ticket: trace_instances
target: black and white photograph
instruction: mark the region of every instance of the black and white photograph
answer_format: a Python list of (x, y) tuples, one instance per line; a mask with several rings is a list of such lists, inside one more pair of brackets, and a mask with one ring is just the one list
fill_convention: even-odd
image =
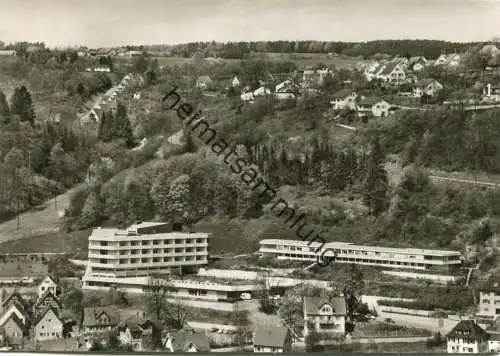
[(485, 353), (500, 355), (500, 0), (0, 0), (0, 354), (21, 356), (86, 354), (161, 355), (169, 353), (397, 354), (430, 355)]

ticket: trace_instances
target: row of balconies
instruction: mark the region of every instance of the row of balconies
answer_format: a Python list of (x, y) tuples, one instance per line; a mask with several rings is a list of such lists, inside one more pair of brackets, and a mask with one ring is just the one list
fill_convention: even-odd
[(91, 260), (89, 264), (93, 267), (116, 268), (124, 268), (145, 267), (168, 266), (196, 265), (207, 264), (207, 259), (195, 260), (188, 260), (182, 259), (184, 260), (174, 260), (158, 262), (148, 262), (126, 263), (121, 264), (117, 263), (101, 263), (99, 260), (95, 261)]

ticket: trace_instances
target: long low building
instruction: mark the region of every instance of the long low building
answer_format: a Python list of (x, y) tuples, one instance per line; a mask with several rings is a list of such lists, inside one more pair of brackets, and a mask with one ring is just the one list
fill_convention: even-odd
[(393, 268), (424, 270), (450, 271), (462, 264), (462, 256), (460, 252), (454, 251), (407, 248), (396, 248), (356, 245), (351, 243), (341, 242), (331, 242), (323, 244), (318, 242), (310, 242), (298, 240), (264, 239), (259, 242), (261, 246), (259, 252), (264, 256), (272, 257), (282, 260), (311, 261), (317, 261), (318, 259), (331, 258), (337, 263), (352, 263), (364, 265), (369, 265)]

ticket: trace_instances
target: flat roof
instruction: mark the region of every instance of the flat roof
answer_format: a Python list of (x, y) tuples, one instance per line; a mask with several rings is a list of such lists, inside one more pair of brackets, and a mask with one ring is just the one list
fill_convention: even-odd
[(89, 237), (89, 241), (93, 241), (106, 240), (113, 241), (124, 240), (124, 237), (132, 237), (145, 239), (149, 240), (171, 238), (173, 239), (178, 238), (192, 237), (195, 238), (208, 238), (210, 235), (210, 233), (197, 232), (168, 232), (149, 234), (143, 234), (137, 233), (133, 230), (129, 229), (125, 230), (114, 228), (103, 228), (99, 227), (94, 229)]
[[(452, 256), (461, 255), (460, 251), (426, 249), (408, 248), (397, 248), (376, 246), (356, 245), (346, 242), (328, 242), (324, 244), (323, 249), (337, 249), (348, 248), (352, 250), (376, 252), (403, 254), (425, 255), (440, 256)], [(296, 240), (272, 239), (265, 239), (260, 241), (260, 245), (268, 244), (285, 245), (301, 247), (320, 247), (323, 243), (317, 242), (310, 243), (306, 241)]]

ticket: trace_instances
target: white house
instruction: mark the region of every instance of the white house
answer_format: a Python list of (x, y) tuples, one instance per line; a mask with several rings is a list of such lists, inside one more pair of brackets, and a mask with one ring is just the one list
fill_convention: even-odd
[(283, 326), (275, 326), (277, 327), (265, 328), (263, 327), (257, 328), (254, 334), (253, 347), (253, 352), (276, 353), (291, 352), (292, 348), (292, 339), (291, 334), (288, 328)]
[(449, 55), (447, 59), (446, 65), (451, 67), (455, 67), (459, 65), (461, 61), (461, 58), (459, 54), (454, 53), (454, 54)]
[(443, 89), (443, 85), (438, 82), (437, 80), (431, 78), (427, 78), (425, 79), (419, 80), (413, 90), (413, 95), (416, 97), (420, 97), (424, 95), (432, 96), (436, 95), (439, 91)]
[(57, 312), (53, 308), (48, 308), (38, 319), (35, 323), (34, 331), (35, 333), (35, 339), (40, 341), (45, 340), (53, 340), (63, 338), (63, 322), (59, 317)]
[(369, 116), (372, 115), (375, 117), (385, 117), (389, 115), (389, 110), (391, 106), (389, 103), (382, 99), (375, 97), (366, 97), (368, 98), (363, 98), (358, 102), (356, 107), (359, 117)]
[(242, 93), (240, 96), (241, 100), (244, 101), (253, 101), (255, 100), (254, 95), (252, 92), (248, 92), (246, 93)]
[(271, 91), (265, 87), (263, 86), (261, 86), (253, 92), (253, 95), (256, 96), (266, 96), (271, 94)]
[(49, 291), (53, 294), (51, 295), (57, 296), (58, 294), (58, 286), (57, 284), (52, 277), (48, 276), (47, 276), (38, 284), (37, 288), (37, 292), (38, 298), (39, 298), (46, 293), (45, 292)]
[(443, 65), (447, 63), (448, 59), (448, 58), (445, 54), (441, 54), (434, 62), (434, 65)]
[(340, 110), (345, 109), (356, 110), (356, 102), (357, 94), (350, 89), (346, 88), (337, 92), (333, 95), (331, 103), (334, 110)]
[(482, 353), (488, 351), (488, 341), (490, 337), (488, 333), (484, 330), (473, 320), (461, 320), (447, 335), (447, 353)]
[(286, 80), (276, 85), (275, 90), (276, 93), (288, 93), (293, 92), (294, 86), (294, 85), (291, 80)]
[(234, 87), (238, 87), (240, 86), (240, 82), (237, 76), (235, 76), (232, 81), (232, 86)]
[(408, 63), (408, 64), (407, 68), (412, 71), (416, 71), (414, 72), (421, 71), (427, 64), (427, 60), (425, 57), (421, 56), (414, 56), (416, 57), (411, 57)]
[(341, 334), (345, 333), (346, 311), (345, 299), (342, 297), (337, 297), (327, 300), (317, 297), (305, 297), (303, 306), (304, 310), (304, 335), (308, 335), (313, 330), (320, 333), (332, 333)]
[(497, 321), (487, 329), (488, 334), (489, 332), (490, 337), (488, 341), (488, 351), (491, 352), (500, 352), (500, 319), (497, 319)]
[(382, 80), (384, 82), (393, 85), (402, 85), (405, 81), (405, 72), (401, 64), (393, 61), (385, 65), (380, 71), (376, 73), (375, 77)]
[(209, 342), (207, 336), (202, 332), (196, 332), (192, 330), (181, 330), (176, 332), (168, 333), (164, 341), (165, 348), (171, 352), (209, 352), (210, 350)]

